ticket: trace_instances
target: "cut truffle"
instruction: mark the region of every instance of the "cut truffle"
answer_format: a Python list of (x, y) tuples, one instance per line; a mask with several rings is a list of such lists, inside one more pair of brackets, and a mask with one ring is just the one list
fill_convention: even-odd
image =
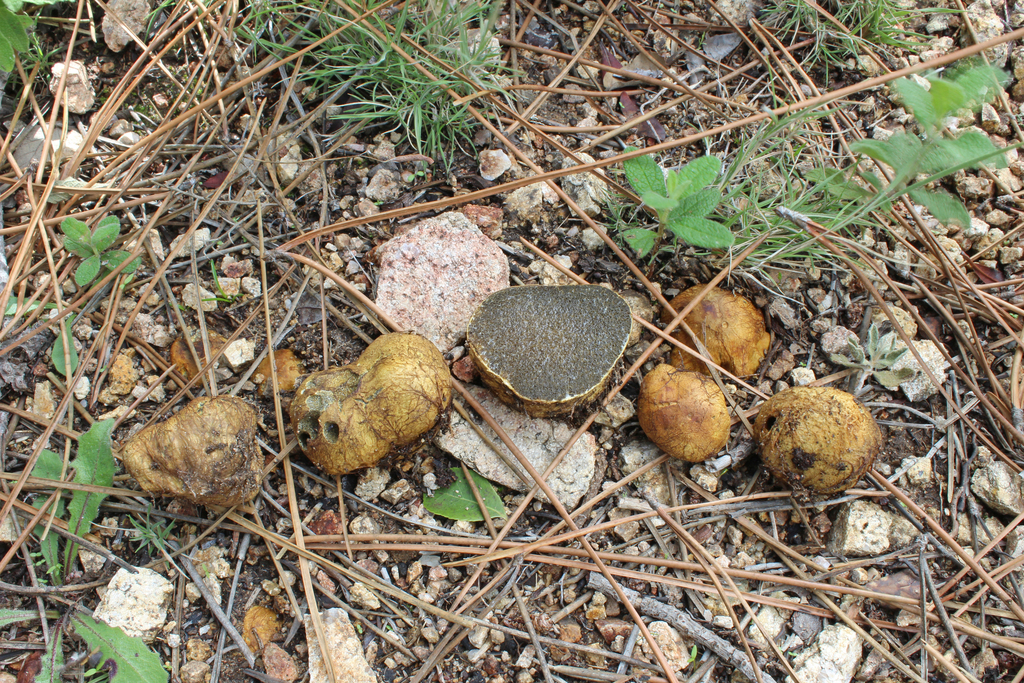
[(577, 405), (593, 400), (603, 390), (629, 339), (632, 319), (629, 307), (619, 295), (600, 285), (513, 287), (494, 293), (480, 305), (470, 322), (467, 335), (468, 348), (484, 382), (505, 402), (522, 409), (531, 416), (544, 417), (570, 413)]

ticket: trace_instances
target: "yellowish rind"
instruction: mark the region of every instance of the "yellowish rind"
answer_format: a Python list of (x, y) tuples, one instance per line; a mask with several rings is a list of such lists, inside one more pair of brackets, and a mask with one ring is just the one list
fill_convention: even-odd
[[(685, 318), (687, 324), (705, 347), (713, 361), (734, 375), (740, 377), (756, 373), (772, 340), (766, 329), (764, 315), (746, 298), (718, 288), (712, 288)], [(676, 348), (672, 348), (670, 364), (689, 371), (711, 374), (705, 363)], [(678, 314), (703, 290), (704, 285), (696, 285), (685, 290), (670, 301), (672, 307)], [(682, 331), (676, 331), (672, 336), (691, 348), (695, 348), (689, 335)], [(664, 310), (660, 319), (666, 324), (674, 317)]]
[(718, 453), (728, 442), (731, 423), (724, 395), (710, 376), (679, 369), (666, 364), (660, 364), (644, 377), (637, 403), (637, 415), (642, 429), (651, 441), (667, 454), (675, 458), (692, 463), (702, 462)]
[(755, 439), (759, 445), (763, 462), (776, 478), (798, 492), (819, 495), (839, 493), (853, 487), (871, 466), (882, 446), (882, 435), (871, 413), (850, 394), (830, 387), (793, 387), (774, 395), (762, 404), (753, 427)]
[(294, 431), (303, 450), (312, 462), (329, 475), (340, 475), (376, 465), (384, 457), (393, 453), (414, 451), (429, 439), (435, 431), (447, 424), (452, 397), (452, 385), (448, 367), (434, 343), (414, 334), (394, 333), (381, 336), (367, 347), (355, 363), (315, 373), (304, 380), (297, 390), (290, 409)]
[(132, 437), (123, 448), (121, 458), (127, 470), (146, 492), (184, 498), (199, 504), (227, 506), (242, 504), (252, 499), (258, 492), (262, 476), (263, 459), (257, 443), (257, 418), (255, 410), (240, 398), (229, 396), (196, 398), (180, 411), (163, 422), (149, 426)]

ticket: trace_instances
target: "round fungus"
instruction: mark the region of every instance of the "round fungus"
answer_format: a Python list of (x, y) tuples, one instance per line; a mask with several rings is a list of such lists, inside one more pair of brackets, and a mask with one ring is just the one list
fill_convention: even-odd
[(729, 439), (731, 422), (724, 395), (710, 376), (674, 368), (667, 364), (660, 364), (644, 377), (638, 399), (637, 417), (644, 432), (659, 448), (672, 457), (691, 463), (703, 462), (721, 450)]
[(415, 451), (439, 428), (447, 424), (452, 397), (451, 377), (443, 356), (433, 343), (416, 334), (393, 333), (383, 335), (371, 343), (353, 364), (314, 373), (305, 379), (297, 390), (290, 408), (294, 430), (299, 444), (311, 461), (330, 475), (344, 474), (375, 465), (388, 454)]
[(257, 415), (255, 410), (239, 397), (222, 396), (195, 398), (181, 410), (163, 422), (151, 425), (134, 435), (122, 448), (121, 458), (126, 469), (146, 492), (184, 498), (200, 504), (226, 506), (242, 504), (252, 499), (258, 492), (262, 478), (263, 458), (257, 442)]
[(505, 402), (520, 408), (533, 417), (547, 417), (570, 413), (577, 405), (595, 399), (604, 388), (629, 339), (632, 319), (629, 307), (619, 295), (604, 287), (588, 285), (528, 286), (508, 288), (494, 293), (479, 306), (470, 322), (467, 334), (468, 348), (485, 384)]
[[(684, 319), (686, 323), (708, 351), (712, 360), (733, 375), (744, 376), (755, 373), (771, 342), (770, 336), (766, 329), (764, 315), (746, 298), (718, 288), (712, 288)], [(670, 364), (695, 372), (711, 374), (705, 363), (673, 347)], [(697, 285), (687, 289), (671, 300), (671, 305), (678, 314), (704, 289), (704, 285)], [(682, 331), (676, 331), (672, 335), (686, 346), (693, 348), (692, 340)], [(662, 311), (662, 321), (668, 324), (674, 317), (668, 311)]]
[(872, 465), (882, 445), (882, 435), (871, 413), (849, 393), (829, 387), (810, 387), (800, 386), (787, 389), (774, 395), (761, 405), (752, 432), (760, 448), (762, 461), (777, 479), (791, 486), (796, 492), (814, 495), (838, 493), (851, 488)]

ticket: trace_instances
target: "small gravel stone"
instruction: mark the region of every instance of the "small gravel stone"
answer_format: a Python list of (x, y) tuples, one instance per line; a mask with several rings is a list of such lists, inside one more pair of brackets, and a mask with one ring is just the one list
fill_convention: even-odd
[(144, 41), (146, 37), (146, 21), (152, 9), (151, 0), (112, 0), (107, 6), (107, 10), (102, 22), (102, 29), (106, 45), (114, 52), (121, 52), (129, 43), (133, 43), (131, 32)]
[(903, 465), (910, 465), (905, 474), (909, 484), (913, 486), (926, 486), (930, 484), (932, 480), (933, 471), (931, 458), (921, 457), (919, 458), (908, 458), (903, 461)]
[[(77, 60), (72, 60), (67, 66), (64, 95), (66, 95), (68, 109), (74, 114), (84, 114), (91, 110), (95, 103), (95, 93), (89, 79), (89, 75), (84, 62)], [(50, 84), (50, 92), (55, 94), (61, 79), (65, 72), (65, 65), (62, 61), (51, 66), (52, 76)]]
[(153, 570), (145, 568), (137, 568), (137, 573), (131, 573), (120, 567), (108, 584), (107, 589), (93, 615), (96, 619), (114, 627), (120, 627), (128, 636), (140, 637), (147, 642), (151, 642), (165, 623), (168, 608), (174, 589), (174, 584)]
[[(856, 632), (844, 625), (832, 624), (822, 629), (813, 645), (800, 653), (793, 664), (797, 677), (802, 681), (812, 681), (816, 683), (849, 683), (860, 662), (862, 651), (862, 642)], [(793, 678), (787, 676), (786, 683), (793, 683)]]
[(597, 233), (596, 231), (591, 228), (587, 228), (582, 231), (580, 238), (586, 248), (591, 251), (597, 251), (605, 247), (605, 243)]
[(874, 503), (858, 499), (845, 505), (836, 519), (829, 534), (828, 543), (829, 550), (840, 555), (856, 557), (874, 556), (885, 552), (891, 548), (901, 547), (911, 540), (916, 532), (908, 522), (884, 510)]
[[(621, 467), (624, 475), (629, 475), (660, 457), (662, 453), (657, 446), (645, 438), (641, 437), (628, 442), (620, 448)], [(670, 485), (664, 466), (659, 466), (649, 470), (633, 481), (633, 485), (643, 497), (651, 497), (666, 505), (670, 504)]]
[(225, 347), (223, 357), (228, 366), (237, 373), (249, 364), (255, 358), (255, 344), (252, 339), (239, 338), (229, 344)]
[(355, 582), (349, 590), (352, 600), (359, 606), (372, 611), (380, 609), (381, 605), (380, 601), (374, 593), (364, 584), (360, 582)]
[(1017, 515), (1024, 511), (1024, 491), (1022, 491), (1022, 479), (1004, 462), (993, 459), (979, 467), (971, 477), (971, 489), (986, 506), (998, 513), (1010, 515)]
[(188, 283), (183, 288), (180, 299), (183, 305), (194, 310), (199, 310), (200, 308), (205, 312), (211, 312), (217, 310), (218, 306), (218, 302), (214, 293), (203, 287), (198, 287), (198, 294), (196, 285), (193, 283)]
[(800, 321), (799, 317), (789, 302), (780, 297), (773, 299), (769, 306), (769, 313), (776, 318), (788, 329), (794, 330), (798, 329), (800, 325)]
[(814, 371), (806, 367), (795, 367), (790, 374), (794, 386), (805, 386), (810, 384), (816, 380), (816, 377)]
[(191, 661), (180, 667), (179, 671), (182, 683), (206, 683), (209, 679), (211, 668), (209, 664), (204, 661)]
[[(917, 372), (914, 376), (900, 384), (900, 388), (910, 402), (916, 402), (924, 400), (938, 392), (937, 388), (923, 371), (921, 365), (912, 353), (908, 351), (892, 365), (892, 371), (897, 372), (904, 368), (909, 368)], [(934, 342), (930, 341), (915, 341), (914, 344), (925, 365), (939, 381), (943, 381), (945, 370), (950, 366), (939, 347)], [(894, 345), (894, 349), (898, 350), (907, 347), (901, 340), (897, 340)]]
[(386, 488), (390, 480), (390, 475), (386, 469), (375, 467), (364, 470), (360, 473), (356, 487), (354, 491), (355, 495), (367, 501), (371, 501), (377, 498)]
[(366, 198), (376, 202), (386, 203), (390, 203), (399, 199), (403, 192), (403, 187), (398, 173), (387, 169), (381, 169), (372, 177), (366, 187), (365, 192)]
[(850, 330), (842, 326), (837, 325), (821, 336), (821, 346), (823, 351), (827, 354), (838, 354), (845, 355), (849, 353), (849, 340), (857, 341), (857, 335)]
[(287, 683), (291, 683), (300, 677), (296, 663), (290, 654), (274, 643), (269, 643), (264, 646), (262, 654), (265, 670), (268, 676)]
[[(363, 651), (360, 639), (352, 626), (346, 613), (338, 608), (324, 610), (322, 619), (329, 657), (337, 680), (349, 683), (377, 683), (377, 678)], [(329, 680), (323, 655), (311, 621), (307, 617), (304, 621), (309, 660), (309, 674), (311, 683), (325, 683)]]
[[(604, 173), (599, 170), (595, 172), (580, 173), (564, 176), (561, 180), (561, 187), (565, 192), (580, 208), (587, 215), (593, 217), (599, 216), (608, 200), (608, 192), (607, 185), (598, 177)], [(594, 163), (594, 158), (584, 153), (575, 153), (583, 164)], [(579, 164), (567, 157), (563, 161), (563, 168), (569, 168)]]
[(515, 190), (509, 194), (505, 200), (504, 207), (505, 211), (527, 222), (534, 224), (543, 224), (549, 222), (550, 216), (550, 208), (558, 202), (558, 195), (545, 183), (536, 183)]
[(380, 494), (380, 497), (391, 504), (396, 504), (399, 502), (413, 497), (415, 493), (407, 479), (402, 479)]
[(502, 175), (511, 168), (511, 161), (506, 152), (502, 150), (486, 150), (480, 153), (480, 175), (486, 180), (493, 181)]
[(189, 661), (205, 661), (214, 655), (210, 644), (203, 640), (198, 638), (190, 638), (186, 643), (186, 659)]

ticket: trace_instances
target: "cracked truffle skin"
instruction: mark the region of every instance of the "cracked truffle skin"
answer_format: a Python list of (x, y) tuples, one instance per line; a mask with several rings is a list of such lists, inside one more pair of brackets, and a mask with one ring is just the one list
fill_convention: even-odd
[(628, 342), (632, 322), (631, 311), (621, 296), (604, 287), (593, 285), (569, 285), (565, 286), (527, 286), (507, 288), (494, 293), (479, 306), (471, 319), (467, 333), (467, 346), (485, 384), (504, 402), (522, 410), (532, 417), (548, 417), (570, 414), (576, 406), (594, 400), (604, 389)]
[(131, 438), (123, 448), (121, 458), (127, 470), (146, 492), (184, 498), (199, 504), (229, 506), (246, 503), (258, 493), (264, 462), (257, 443), (257, 419), (255, 410), (240, 398), (229, 396), (196, 398), (164, 422), (149, 426)]
[(375, 465), (388, 454), (415, 451), (439, 428), (447, 424), (452, 398), (452, 385), (448, 367), (434, 343), (416, 334), (393, 333), (383, 335), (371, 343), (353, 364), (311, 374), (299, 387), (290, 406), (294, 431), (301, 447), (312, 462), (329, 475), (341, 475)]
[[(741, 377), (756, 373), (772, 340), (766, 329), (764, 315), (746, 298), (718, 288), (712, 288), (685, 318), (686, 323), (707, 349), (713, 361), (734, 375)], [(676, 348), (672, 348), (670, 364), (694, 372), (711, 373), (705, 363)], [(705, 285), (697, 285), (687, 289), (671, 300), (670, 304), (677, 313), (683, 310), (703, 289)], [(694, 344), (686, 333), (680, 330), (671, 335), (692, 349)], [(673, 315), (663, 310), (661, 317), (663, 323), (671, 322)]]
[(791, 486), (796, 492), (818, 495), (838, 493), (853, 487), (873, 463), (882, 445), (881, 433), (871, 413), (850, 394), (830, 387), (799, 387), (791, 388), (774, 395), (762, 404), (753, 427), (755, 439), (760, 446), (762, 461), (778, 480)]
[(644, 377), (638, 399), (637, 416), (642, 429), (651, 441), (667, 454), (677, 459), (692, 463), (702, 462), (718, 453), (726, 444), (729, 438), (731, 423), (724, 395), (712, 378), (706, 375), (682, 370), (666, 364), (660, 364)]

